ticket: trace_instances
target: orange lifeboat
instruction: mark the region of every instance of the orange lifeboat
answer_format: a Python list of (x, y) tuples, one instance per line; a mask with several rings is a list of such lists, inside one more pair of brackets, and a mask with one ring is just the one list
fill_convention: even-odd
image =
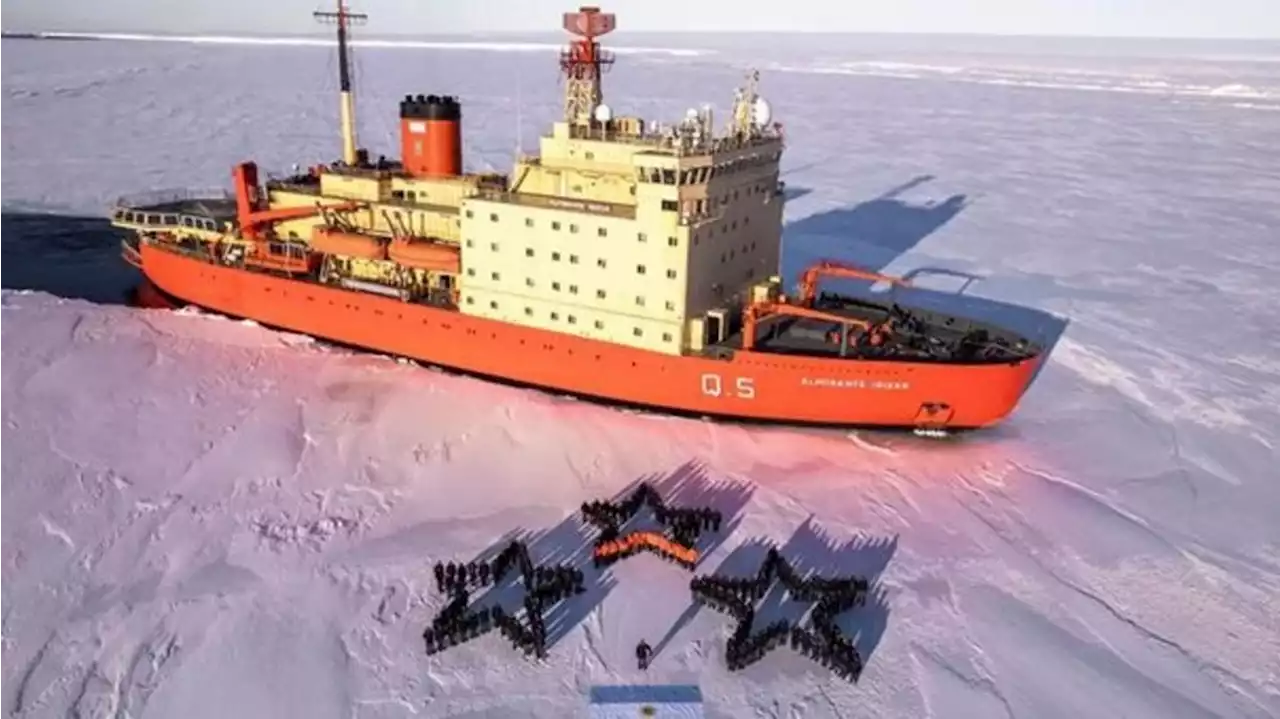
[(431, 271), (455, 274), (460, 273), (461, 263), (461, 255), (459, 246), (434, 241), (397, 238), (389, 246), (389, 257), (393, 261), (407, 267)]
[(386, 240), (362, 233), (344, 231), (329, 227), (319, 226), (314, 229), (310, 243), (313, 250), (321, 253), (370, 260), (387, 260)]

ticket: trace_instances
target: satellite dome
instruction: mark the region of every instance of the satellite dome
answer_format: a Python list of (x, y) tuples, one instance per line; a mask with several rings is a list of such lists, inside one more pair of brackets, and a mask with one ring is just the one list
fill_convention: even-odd
[(610, 122), (613, 118), (612, 109), (606, 104), (602, 103), (597, 105), (594, 111), (594, 117), (597, 122), (604, 123)]
[(763, 127), (769, 124), (772, 118), (771, 106), (765, 98), (761, 97), (757, 97), (754, 103), (753, 112), (755, 124), (759, 127)]
[(695, 108), (689, 108), (686, 112), (686, 119), (689, 121), (696, 121), (700, 119), (699, 111)]

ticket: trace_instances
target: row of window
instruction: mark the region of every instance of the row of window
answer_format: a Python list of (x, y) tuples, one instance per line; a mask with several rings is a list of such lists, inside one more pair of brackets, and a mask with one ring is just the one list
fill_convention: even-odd
[(780, 153), (769, 153), (764, 155), (751, 156), (710, 166), (680, 171), (675, 170), (643, 167), (637, 169), (636, 179), (642, 183), (672, 185), (702, 185), (721, 175), (738, 173), (744, 170), (777, 163), (780, 158)]
[[(569, 294), (579, 295), (579, 286), (575, 284), (568, 284), (567, 289)], [(538, 285), (533, 277), (525, 277), (525, 285), (532, 289)], [(596, 299), (607, 299), (608, 295), (607, 291), (603, 289), (596, 289)], [(551, 281), (550, 286), (553, 291), (562, 291), (562, 283), (558, 281)], [(635, 306), (647, 306), (644, 296), (635, 296)], [(667, 311), (675, 311), (676, 307), (674, 301), (669, 300), (664, 303)], [(501, 281), (501, 272), (491, 272), (490, 276), (492, 281)], [(467, 276), (476, 276), (476, 268), (467, 268)]]
[[(575, 315), (567, 314), (564, 317), (568, 324), (577, 325), (577, 319)], [(556, 311), (550, 311), (549, 318), (553, 321), (559, 321), (562, 315)], [(605, 324), (602, 320), (595, 320), (593, 323), (595, 329), (600, 330), (604, 330)], [(638, 337), (644, 337), (643, 329), (639, 327), (633, 327), (633, 336)], [(672, 334), (665, 331), (662, 335), (662, 342), (671, 342), (673, 338)], [(496, 311), (500, 308), (499, 303), (495, 300), (489, 301), (489, 308)], [(535, 315), (533, 308), (526, 306), (524, 309), (524, 315), (531, 317)], [(475, 298), (471, 296), (467, 296), (465, 302), (468, 304), (475, 304)]]
[[(672, 236), (667, 238), (667, 244), (671, 247), (679, 247), (679, 241), (677, 237)], [(596, 227), (598, 237), (609, 237), (608, 229), (604, 227)], [(567, 230), (572, 234), (577, 234), (580, 230), (580, 226), (574, 223), (570, 223)], [(564, 225), (559, 221), (551, 221), (550, 228), (555, 231), (560, 231)], [(637, 241), (644, 243), (648, 241), (648, 237), (646, 233), (641, 232), (636, 235)], [(531, 218), (525, 218), (524, 223), (526, 227), (535, 227), (535, 221)], [(500, 216), (496, 213), (490, 213), (489, 218), (491, 222), (499, 222)], [(474, 216), (473, 210), (467, 210), (465, 215), (469, 218)], [(468, 240), (467, 246), (472, 246), (472, 241)]]
[[(666, 272), (666, 277), (673, 280), (677, 278), (678, 274), (676, 270), (669, 268)], [(636, 274), (643, 275), (647, 274), (647, 269), (645, 265), (641, 264), (636, 266)], [(597, 260), (597, 266), (603, 268), (607, 267), (607, 261), (602, 258)], [(500, 273), (496, 272), (491, 272), (491, 279), (498, 282), (501, 278)], [(476, 277), (476, 269), (472, 267), (467, 269), (467, 276)], [(570, 264), (577, 264), (577, 255), (570, 255)], [(722, 255), (722, 263), (724, 260), (724, 255)], [(560, 259), (556, 257), (552, 259)], [(552, 253), (557, 255), (559, 253)]]

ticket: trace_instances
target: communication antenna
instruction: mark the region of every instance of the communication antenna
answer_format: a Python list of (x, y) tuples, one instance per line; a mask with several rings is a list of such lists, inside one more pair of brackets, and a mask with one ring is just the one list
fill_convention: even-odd
[(340, 113), (343, 163), (349, 165), (355, 165), (357, 160), (357, 150), (355, 132), (355, 112), (350, 69), (350, 51), (348, 43), (348, 32), (350, 24), (363, 24), (369, 16), (362, 13), (350, 13), (343, 0), (336, 0), (336, 11), (317, 11), (313, 13), (317, 21), (336, 24), (339, 60)]
[(560, 65), (566, 79), (564, 110), (565, 120), (571, 123), (586, 125), (590, 124), (597, 105), (602, 102), (601, 73), (615, 62), (612, 54), (602, 50), (598, 38), (616, 29), (616, 16), (611, 13), (601, 13), (598, 7), (582, 6), (577, 13), (565, 13), (563, 17), (563, 29), (581, 38), (572, 41), (567, 49), (562, 51)]
[(516, 62), (517, 78), (517, 91), (515, 121), (516, 123), (516, 154), (517, 160), (523, 153), (523, 132), (522, 111), (523, 107), (522, 98), (522, 73), (521, 64)]

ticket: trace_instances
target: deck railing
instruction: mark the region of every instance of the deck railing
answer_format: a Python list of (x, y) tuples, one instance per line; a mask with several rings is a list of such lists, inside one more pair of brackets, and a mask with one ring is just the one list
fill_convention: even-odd
[(218, 232), (223, 230), (218, 220), (206, 216), (184, 213), (136, 210), (127, 205), (121, 205), (112, 209), (111, 222), (116, 225), (148, 230), (185, 228), (191, 230), (201, 230), (209, 232)]
[(118, 198), (115, 203), (115, 207), (124, 207), (134, 209), (157, 205), (187, 201), (206, 200), (226, 201), (234, 199), (234, 194), (228, 189), (221, 187), (212, 188), (174, 188), (157, 190), (132, 194)]
[(574, 139), (592, 140), (641, 146), (680, 156), (694, 156), (712, 154), (768, 145), (781, 139), (780, 135), (771, 130), (752, 135), (696, 136), (675, 131), (668, 127), (663, 131), (638, 134), (622, 132), (617, 130), (577, 125), (570, 125), (569, 136)]

